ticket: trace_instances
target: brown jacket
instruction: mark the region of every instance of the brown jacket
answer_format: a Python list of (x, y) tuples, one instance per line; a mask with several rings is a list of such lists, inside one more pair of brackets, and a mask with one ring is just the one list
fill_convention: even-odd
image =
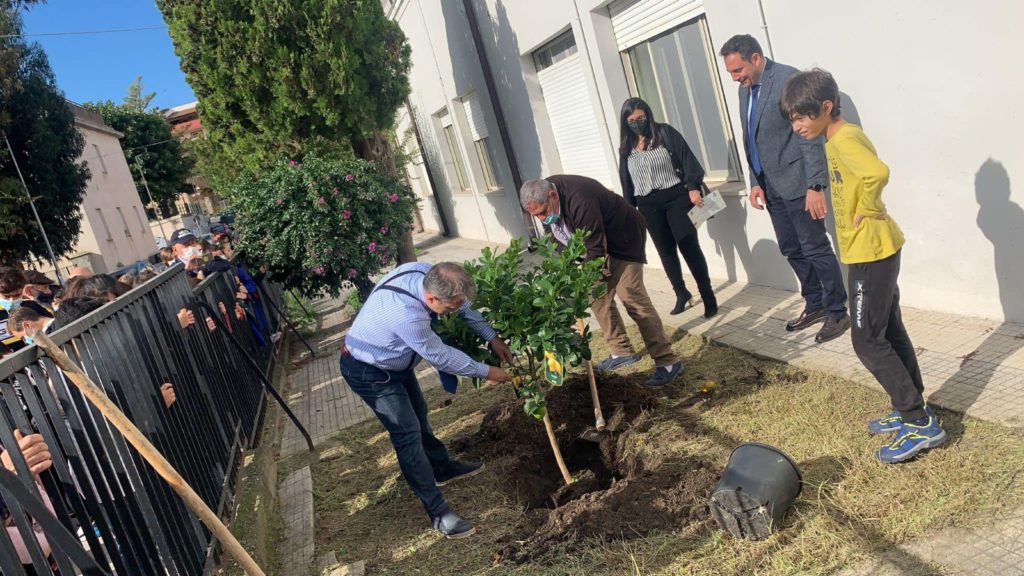
[(560, 213), (570, 231), (581, 229), (590, 230), (591, 234), (586, 240), (588, 260), (609, 255), (624, 261), (645, 263), (646, 229), (645, 223), (639, 211), (629, 205), (623, 197), (611, 191), (595, 179), (572, 175), (553, 175), (545, 179), (555, 187), (559, 197)]

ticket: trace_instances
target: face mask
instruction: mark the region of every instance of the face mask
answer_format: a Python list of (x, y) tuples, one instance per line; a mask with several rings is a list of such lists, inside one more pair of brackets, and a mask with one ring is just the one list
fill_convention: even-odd
[(189, 260), (198, 257), (202, 254), (202, 249), (199, 247), (187, 247), (183, 252), (184, 258)]
[(11, 300), (5, 299), (0, 298), (0, 307), (3, 307), (6, 311), (10, 312), (14, 308), (18, 306), (22, 303), (23, 299), (19, 298)]
[(37, 294), (35, 299), (39, 302), (45, 304), (49, 304), (53, 302), (54, 297), (53, 293), (41, 292)]
[(26, 344), (32, 345), (34, 342), (33, 338), (30, 336), (26, 335), (22, 338)]
[(551, 213), (542, 221), (543, 225), (548, 226), (555, 224), (558, 220), (559, 214), (555, 213)]
[(638, 135), (642, 134), (646, 132), (648, 127), (648, 119), (645, 117), (641, 117), (633, 120), (629, 120), (627, 123), (629, 127), (634, 133)]

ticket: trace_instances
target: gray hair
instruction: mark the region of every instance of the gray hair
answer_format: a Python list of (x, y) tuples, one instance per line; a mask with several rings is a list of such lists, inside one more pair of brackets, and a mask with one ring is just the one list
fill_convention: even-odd
[(474, 282), (462, 266), (453, 262), (442, 262), (430, 267), (423, 282), (423, 289), (443, 301), (447, 302), (459, 299), (470, 301), (476, 296), (476, 287)]
[(548, 181), (544, 179), (534, 179), (526, 182), (522, 185), (519, 193), (521, 205), (525, 210), (530, 203), (544, 203), (548, 201), (550, 191), (555, 187)]

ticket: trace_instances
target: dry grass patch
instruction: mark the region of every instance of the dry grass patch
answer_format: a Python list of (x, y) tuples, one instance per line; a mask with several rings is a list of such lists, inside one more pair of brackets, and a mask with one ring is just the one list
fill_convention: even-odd
[[(800, 465), (806, 485), (780, 532), (762, 543), (738, 542), (716, 528), (710, 520), (694, 521), (681, 530), (626, 541), (580, 540), (553, 543), (525, 563), (495, 562), (497, 552), (528, 539), (522, 528), (546, 510), (531, 509), (501, 489), (518, 476), (513, 450), (487, 460), (487, 471), (476, 477), (444, 488), (451, 506), (475, 525), (478, 534), (464, 542), (446, 541), (430, 530), (423, 509), (399, 475), (391, 446), (375, 420), (345, 430), (322, 449), (341, 444), (350, 452), (325, 463), (303, 454), (282, 463), (282, 474), (310, 462), (313, 471), (318, 555), (332, 549), (345, 561), (366, 560), (370, 573), (404, 575), (528, 574), (532, 575), (707, 574), (824, 574), (855, 563), (899, 543), (944, 527), (980, 525), (998, 511), (1018, 506), (1024, 499), (1024, 489), (1017, 478), (1024, 464), (1024, 443), (1018, 434), (998, 426), (940, 411), (952, 441), (912, 463), (888, 467), (874, 460), (874, 451), (883, 440), (865, 434), (866, 421), (889, 410), (884, 394), (826, 374), (806, 372), (687, 336), (673, 344), (688, 364), (685, 374), (664, 395), (643, 425), (626, 439), (625, 451), (665, 468), (697, 458), (723, 468), (733, 447), (749, 440), (779, 446)], [(513, 398), (509, 387), (494, 385), (477, 390), (462, 388), (452, 405), (441, 408), (444, 393), (437, 389), (427, 394), (433, 428), (448, 445), (475, 432), (488, 408)], [(902, 561), (922, 572), (932, 570), (922, 559), (906, 556)], [(631, 371), (646, 373), (653, 368), (649, 359)], [(699, 392), (710, 380), (716, 384), (714, 395)], [(601, 343), (595, 343), (595, 359), (607, 354)], [(558, 476), (552, 460), (551, 475)]]

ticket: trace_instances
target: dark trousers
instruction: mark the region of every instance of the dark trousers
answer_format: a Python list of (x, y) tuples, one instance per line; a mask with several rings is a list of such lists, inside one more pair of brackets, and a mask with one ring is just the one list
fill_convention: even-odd
[(767, 205), (781, 253), (787, 258), (801, 285), (801, 293), (805, 301), (805, 309), (810, 311), (825, 309), (828, 315), (837, 320), (848, 314), (846, 308), (847, 294), (844, 287), (840, 266), (826, 232), (824, 220), (814, 220), (806, 210), (805, 197), (789, 200), (780, 196), (763, 175), (758, 179), (765, 192)]
[(852, 323), (851, 335), (854, 349), (862, 363), (876, 378), (891, 398), (893, 408), (900, 412), (905, 421), (924, 417), (923, 381), (913, 345), (903, 323), (899, 303), (900, 296), (897, 282), (900, 266), (900, 251), (887, 258), (874, 262), (850, 265), (850, 292), (853, 296), (851, 309)]
[(400, 468), (407, 483), (417, 497), (421, 500), (426, 511), (432, 519), (450, 510), (435, 482), (435, 472), (441, 472), (450, 464), (450, 458), (444, 444), (435, 437), (427, 418), (428, 410), (416, 377), (412, 369), (398, 372), (386, 371), (343, 354), (340, 358), (341, 373), (351, 389), (367, 403), (387, 430), (396, 453)]
[(657, 250), (667, 276), (676, 294), (688, 293), (683, 277), (677, 249), (681, 253), (696, 283), (701, 296), (706, 300), (714, 298), (706, 260), (700, 247), (697, 231), (687, 215), (693, 205), (684, 186), (680, 184), (668, 189), (654, 191), (647, 195), (637, 198), (637, 206), (646, 221), (646, 225)]

